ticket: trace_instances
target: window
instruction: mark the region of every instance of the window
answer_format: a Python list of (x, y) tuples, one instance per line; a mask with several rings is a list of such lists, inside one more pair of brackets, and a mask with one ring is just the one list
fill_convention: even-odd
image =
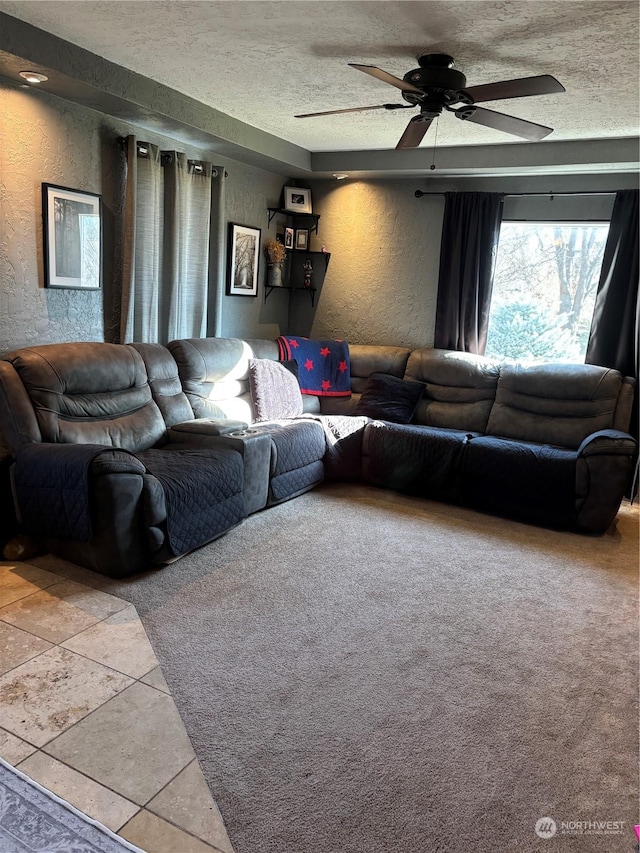
[(516, 222), (502, 221), (494, 279), (486, 354), (495, 358), (537, 362), (545, 361), (584, 362), (602, 260), (609, 227), (608, 223)]

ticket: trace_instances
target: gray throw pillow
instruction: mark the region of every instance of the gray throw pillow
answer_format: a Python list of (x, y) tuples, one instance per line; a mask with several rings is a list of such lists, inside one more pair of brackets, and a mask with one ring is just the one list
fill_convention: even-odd
[(298, 381), (293, 372), (279, 362), (268, 359), (249, 359), (249, 379), (255, 418), (256, 422), (297, 417), (303, 413), (303, 402)]

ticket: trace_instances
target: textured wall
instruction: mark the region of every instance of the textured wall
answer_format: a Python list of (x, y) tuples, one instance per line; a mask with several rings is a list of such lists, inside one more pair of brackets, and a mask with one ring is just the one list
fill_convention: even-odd
[[(165, 149), (184, 151), (195, 159), (209, 159), (228, 171), (225, 184), (226, 220), (261, 227), (263, 240), (275, 232), (275, 221), (267, 233), (267, 206), (278, 205), (283, 177), (202, 150), (195, 150), (174, 139), (144, 130), (40, 91), (0, 84), (0, 218), (2, 225), (0, 240), (0, 354), (21, 346), (75, 340), (115, 340), (117, 336), (121, 255), (120, 235), (123, 205), (123, 158), (115, 138), (132, 133)], [(85, 291), (43, 288), (41, 186), (43, 182), (99, 193), (103, 196), (104, 236), (103, 290)], [(276, 293), (265, 304), (263, 284), (266, 271), (261, 259), (259, 296), (255, 299), (222, 296), (222, 334), (227, 336), (274, 337), (286, 330), (288, 312), (287, 293)]]
[[(233, 222), (261, 229), (261, 243), (277, 235), (277, 217), (268, 228), (268, 207), (276, 207), (280, 204), (281, 188), (287, 182), (280, 176), (230, 160), (228, 169), (229, 173), (225, 187), (225, 209), (227, 222)], [(274, 338), (287, 331), (288, 303), (289, 291), (272, 291), (266, 302), (264, 296), (264, 283), (266, 279), (266, 263), (262, 252), (260, 258), (258, 297), (225, 296), (222, 301), (222, 336), (246, 338)]]
[(529, 220), (552, 219), (566, 220), (579, 219), (609, 220), (614, 195), (600, 195), (604, 190), (638, 187), (637, 174), (611, 174), (536, 176), (519, 176), (496, 178), (416, 178), (379, 181), (313, 181), (313, 210), (321, 215), (319, 236), (312, 238), (312, 249), (320, 248), (323, 242), (331, 253), (331, 261), (315, 311), (308, 321), (312, 336), (321, 338), (340, 337), (354, 343), (380, 343), (410, 346), (428, 346), (433, 345), (444, 197), (438, 194), (415, 199), (416, 188), (435, 193), (449, 191), (486, 191), (519, 194), (505, 199), (504, 218)]
[[(191, 157), (207, 159), (226, 169), (224, 234), (230, 221), (262, 228), (262, 241), (276, 234), (277, 219), (267, 228), (267, 207), (279, 205), (283, 177), (139, 128), (42, 92), (0, 84), (0, 217), (0, 353), (24, 345), (59, 341), (115, 339), (119, 299), (120, 245), (119, 237), (122, 213), (122, 156), (115, 137), (131, 133), (163, 147), (184, 151)], [(373, 181), (313, 181), (313, 209), (321, 215), (319, 235), (311, 238), (311, 248), (319, 249), (324, 242), (332, 256), (325, 282), (312, 311), (306, 294), (292, 293), (292, 322), (315, 337), (343, 337), (355, 343), (430, 345), (433, 340), (443, 202), (442, 196), (415, 198), (416, 185), (435, 190), (554, 191), (637, 186), (637, 175), (577, 175), (533, 178), (436, 180), (396, 179)], [(103, 291), (87, 292), (43, 288), (40, 183), (44, 181), (103, 194), (105, 239)], [(258, 298), (220, 296), (220, 335), (271, 338), (300, 329), (289, 328), (289, 291), (274, 291), (264, 300), (266, 266), (261, 255)], [(516, 218), (526, 218), (534, 200), (510, 200)], [(536, 200), (536, 212), (550, 206), (559, 215), (561, 198)], [(573, 197), (573, 204), (586, 216), (599, 214), (587, 207), (582, 197)], [(224, 273), (219, 286), (224, 294)]]
[(441, 229), (444, 200), (440, 197), (419, 200), (414, 197), (415, 182), (394, 180), (386, 182), (351, 181), (314, 184), (313, 209), (321, 215), (319, 235), (312, 238), (312, 248), (319, 248), (324, 243), (332, 255), (312, 327), (313, 337), (343, 337), (353, 343), (417, 346), (431, 345), (433, 341)]
[(101, 139), (95, 115), (59, 100), (18, 88), (4, 88), (0, 90), (2, 105), (0, 121), (0, 172), (2, 233), (0, 248), (0, 345), (3, 351), (19, 346), (77, 339), (103, 340), (103, 291), (81, 291), (62, 289), (44, 289), (43, 282), (41, 183), (45, 182), (102, 193)]

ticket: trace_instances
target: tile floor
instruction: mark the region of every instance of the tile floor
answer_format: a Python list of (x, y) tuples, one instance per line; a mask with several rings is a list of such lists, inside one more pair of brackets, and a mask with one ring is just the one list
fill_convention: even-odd
[(123, 600), (27, 564), (1, 562), (0, 575), (0, 756), (30, 777), (148, 853), (234, 853), (221, 818), (207, 786), (155, 656), (134, 607)]

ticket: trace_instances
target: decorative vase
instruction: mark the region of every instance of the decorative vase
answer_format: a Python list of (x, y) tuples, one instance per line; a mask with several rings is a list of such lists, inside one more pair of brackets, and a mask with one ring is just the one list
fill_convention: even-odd
[(282, 274), (283, 272), (283, 263), (268, 263), (267, 280), (267, 286), (272, 287), (283, 287), (283, 282)]

